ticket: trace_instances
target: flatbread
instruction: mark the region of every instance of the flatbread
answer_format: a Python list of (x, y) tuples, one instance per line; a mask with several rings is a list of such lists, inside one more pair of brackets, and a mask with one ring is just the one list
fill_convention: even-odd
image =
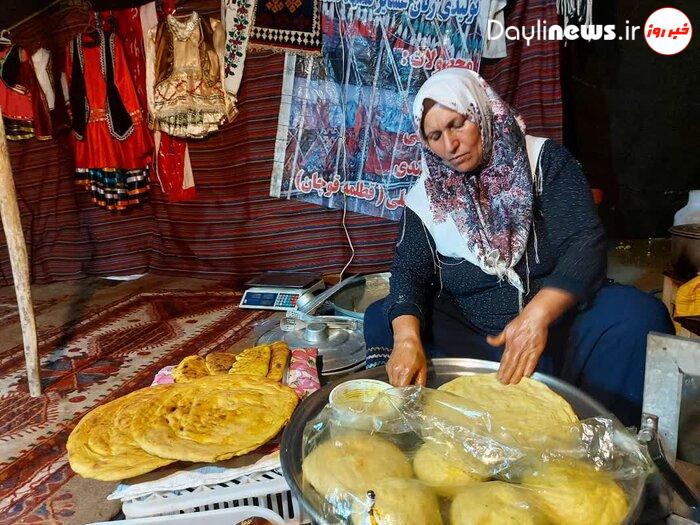
[(147, 452), (161, 457), (190, 461), (214, 462), (244, 454), (257, 448), (277, 435), (289, 420), (299, 399), (291, 388), (265, 378), (228, 374), (203, 377), (184, 384), (177, 384), (163, 395), (142, 404), (138, 414), (131, 423), (131, 430), (134, 440)]
[(271, 344), (272, 351), (269, 369), (267, 377), (275, 381), (281, 381), (289, 359), (290, 353), (289, 347), (282, 341)]
[(548, 525), (553, 524), (544, 512), (538, 508), (537, 503), (528, 490), (499, 481), (493, 481), (473, 485), (463, 490), (454, 498), (450, 507), (450, 525)]
[[(373, 484), (372, 489), (375, 494), (375, 501), (371, 516), (377, 525), (399, 525), (403, 524), (420, 525), (442, 525), (442, 521), (438, 499), (434, 492), (417, 480), (405, 478), (385, 478)], [(353, 505), (352, 523), (356, 525), (363, 525), (367, 523), (367, 512), (362, 500), (356, 500)]]
[(452, 393), (462, 397), (476, 410), (489, 415), (491, 435), (502, 441), (530, 447), (550, 447), (578, 438), (578, 418), (568, 402), (541, 382), (530, 378), (524, 378), (517, 384), (506, 385), (499, 382), (495, 373), (462, 376), (441, 386), (438, 390)]
[(243, 350), (237, 357), (235, 362), (229, 371), (230, 374), (239, 374), (256, 376), (265, 378), (268, 374), (272, 350), (269, 345), (264, 345)]
[(141, 404), (151, 399), (157, 398), (169, 389), (171, 385), (160, 385), (139, 390), (98, 407), (83, 417), (70, 435), (67, 442), (68, 457), (71, 468), (82, 477), (108, 481), (120, 480), (143, 474), (169, 464), (173, 461), (144, 452), (133, 439), (130, 430), (130, 425)]
[(477, 460), (468, 457), (464, 451), (453, 450), (448, 447), (429, 442), (423, 444), (418, 450), (413, 458), (413, 467), (416, 477), (430, 487), (440, 496), (451, 497), (466, 486), (487, 480), (486, 476), (477, 473), (484, 467)]
[(331, 501), (348, 493), (364, 498), (367, 491), (378, 481), (386, 477), (403, 478), (411, 478), (413, 473), (410, 462), (401, 450), (390, 441), (376, 436), (357, 433), (350, 433), (343, 436), (335, 437), (320, 444), (306, 456), (302, 464), (303, 479), (312, 486), (317, 492)]
[(205, 360), (206, 366), (210, 375), (227, 374), (237, 358), (235, 354), (220, 352), (213, 352), (206, 355)]
[(205, 359), (198, 355), (192, 355), (185, 358), (173, 369), (172, 374), (173, 378), (176, 383), (185, 383), (201, 377), (209, 376), (209, 371), (206, 365)]
[(597, 471), (589, 464), (575, 460), (555, 460), (543, 464), (523, 476), (522, 485), (533, 492), (539, 505), (547, 514), (553, 523), (568, 525), (619, 525), (624, 519), (628, 511), (627, 497), (621, 487), (606, 473)]

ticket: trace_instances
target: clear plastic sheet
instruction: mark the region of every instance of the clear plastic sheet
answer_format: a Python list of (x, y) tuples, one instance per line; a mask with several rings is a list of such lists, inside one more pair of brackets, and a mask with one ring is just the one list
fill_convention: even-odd
[(652, 465), (645, 449), (628, 430), (608, 418), (591, 418), (576, 423), (531, 427), (527, 413), (507, 424), (467, 399), (451, 393), (420, 387), (386, 389), (371, 403), (356, 402), (342, 407), (328, 406), (305, 426), (303, 458), (304, 495), (329, 523), (347, 523), (371, 525), (500, 523), (614, 524), (623, 522), (631, 506), (637, 499)]

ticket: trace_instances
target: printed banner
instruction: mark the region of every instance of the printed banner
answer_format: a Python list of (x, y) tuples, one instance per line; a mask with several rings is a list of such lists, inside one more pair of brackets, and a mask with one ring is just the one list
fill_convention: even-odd
[(296, 198), (333, 208), (346, 208), (350, 211), (395, 219), (399, 218), (405, 195), (421, 172), (418, 138), (413, 129), (411, 110), (414, 96), (427, 77), (435, 71), (454, 66), (478, 70), (490, 0), (324, 0), (323, 5), (323, 53), (321, 57), (287, 55), (271, 189), (271, 195), (284, 198)]

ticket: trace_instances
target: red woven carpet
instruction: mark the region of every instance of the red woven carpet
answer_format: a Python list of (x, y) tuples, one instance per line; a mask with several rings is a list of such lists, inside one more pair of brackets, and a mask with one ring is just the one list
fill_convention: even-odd
[(43, 387), (42, 398), (28, 397), (22, 349), (18, 347), (0, 352), (0, 512), (0, 523), (86, 523), (77, 514), (85, 514), (85, 500), (65, 488), (76, 476), (68, 466), (65, 445), (68, 435), (82, 416), (94, 407), (150, 384), (156, 371), (166, 365), (175, 364), (187, 355), (226, 349), (251, 331), (256, 321), (266, 317), (265, 313), (237, 309), (240, 298), (239, 292), (191, 291), (144, 292), (126, 297), (72, 324), (43, 335), (39, 346)]

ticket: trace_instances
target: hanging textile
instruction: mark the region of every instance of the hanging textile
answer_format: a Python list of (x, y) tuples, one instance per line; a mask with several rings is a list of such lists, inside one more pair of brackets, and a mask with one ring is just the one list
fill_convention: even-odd
[(53, 110), (55, 106), (55, 91), (53, 85), (53, 81), (51, 69), (51, 54), (46, 48), (39, 48), (32, 56), (32, 62), (37, 80), (46, 100), (49, 110)]
[(419, 138), (415, 133), (410, 110), (415, 94), (426, 78), (436, 71), (450, 66), (478, 70), (486, 32), (484, 13), (489, 13), (490, 0), (471, 0), (444, 7), (447, 3), (398, 1), (390, 5), (380, 0), (352, 0), (347, 3), (323, 0), (323, 57), (312, 57), (287, 55), (270, 195), (297, 199), (328, 207), (397, 220), (401, 215), (406, 193), (421, 173)]
[(565, 25), (578, 23), (584, 25), (588, 25), (592, 24), (593, 12), (593, 0), (557, 0), (556, 5), (558, 14), (564, 18)]
[(256, 3), (252, 0), (222, 0), (222, 19), (225, 23), (226, 41), (224, 55), (225, 78), (224, 85), (227, 92), (236, 96), (242, 79), (250, 32), (250, 26), (253, 19)]
[(169, 202), (177, 202), (195, 199), (196, 193), (188, 146), (185, 140), (159, 132), (155, 132), (156, 150), (156, 166), (158, 177), (162, 190), (166, 195)]
[(195, 12), (181, 20), (169, 14), (156, 28), (150, 30), (146, 48), (148, 65), (153, 74), (147, 77), (153, 81), (153, 88), (148, 86), (149, 105), (155, 128), (174, 136), (183, 137), (202, 138), (215, 131), (222, 125), (234, 119), (237, 113), (233, 98), (224, 91), (224, 72), (219, 57), (223, 56), (224, 32), (220, 22), (212, 18), (203, 18)]
[(130, 206), (142, 203), (149, 188), (148, 170), (152, 160), (152, 141), (145, 123), (120, 40), (115, 33), (106, 34), (100, 30), (90, 37), (80, 35), (74, 38), (67, 54), (66, 69), (72, 121), (75, 154), (76, 182), (91, 191), (93, 203), (111, 210), (123, 210)]
[(321, 33), (321, 2), (317, 0), (261, 0), (256, 3), (254, 18), (254, 23), (251, 30), (250, 41), (251, 48), (319, 55), (321, 51), (322, 40)]
[(148, 108), (146, 89), (146, 63), (142, 28), (139, 8), (127, 8), (108, 11), (103, 13), (103, 18), (113, 20), (113, 29), (119, 36), (139, 102), (142, 108)]
[[(527, 127), (528, 134), (555, 139), (560, 142), (563, 140), (563, 111), (561, 77), (561, 42), (557, 40), (535, 39), (529, 42), (521, 39), (507, 41), (507, 56), (499, 60), (481, 63), (480, 74), (509, 105), (515, 108), (522, 117)], [(518, 0), (508, 11), (504, 25), (525, 28), (535, 27), (538, 23), (550, 26), (559, 22), (555, 4), (550, 0)]]
[[(155, 155), (155, 172), (163, 192), (167, 197), (169, 202), (177, 202), (194, 199), (196, 195), (193, 173), (189, 153), (189, 147), (185, 139), (154, 131)], [(158, 26), (158, 16), (155, 2), (150, 2), (140, 7), (140, 23), (144, 48), (148, 48), (149, 31)], [(146, 71), (145, 71), (147, 91), (151, 96), (154, 83), (154, 57), (151, 53), (146, 55)], [(174, 5), (163, 5), (164, 10), (169, 14), (174, 10)]]
[(51, 121), (48, 104), (35, 75), (31, 59), (22, 47), (15, 45), (0, 47), (0, 106), (8, 140), (22, 140), (35, 137), (41, 140), (51, 139)]

